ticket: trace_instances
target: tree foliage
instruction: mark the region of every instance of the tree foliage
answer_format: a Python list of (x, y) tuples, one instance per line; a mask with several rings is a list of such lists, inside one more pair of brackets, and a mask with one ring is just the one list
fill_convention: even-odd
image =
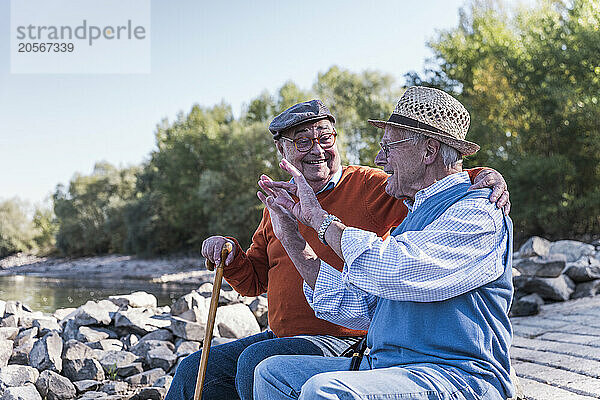
[[(163, 120), (155, 130), (156, 147), (139, 167), (119, 168), (99, 162), (90, 176), (76, 175), (67, 187), (58, 186), (53, 197), (55, 218), (48, 210), (34, 214), (34, 233), (29, 235), (19, 207), (0, 202), (0, 253), (5, 254), (49, 242), (57, 223), (56, 245), (64, 254), (75, 255), (120, 252), (151, 254), (197, 249), (207, 236), (218, 234), (236, 237), (244, 247), (249, 244), (263, 207), (256, 197), (256, 180), (263, 172), (284, 179), (277, 166), (279, 158), (267, 127), (273, 117), (293, 104), (315, 98), (323, 99), (337, 119), (338, 138), (344, 161), (372, 165), (382, 133), (367, 123), (367, 119), (387, 119), (402, 90), (391, 76), (376, 71), (352, 72), (335, 66), (320, 74), (308, 91), (288, 81), (276, 93), (263, 92), (247, 103), (237, 119), (226, 102), (206, 108), (195, 104), (188, 113), (180, 113), (173, 121)], [(442, 32), (429, 43), (435, 55), (423, 76), (413, 72), (406, 75), (407, 83), (437, 87), (455, 94), (471, 112), (472, 121), (469, 138), (482, 146), (481, 151), (466, 160), (466, 166), (491, 166), (502, 172), (509, 184), (513, 205), (512, 216), (520, 239), (535, 233), (553, 239), (591, 235), (600, 232), (600, 54), (600, 5), (596, 0), (541, 1), (535, 9), (505, 7), (500, 0), (473, 0), (462, 12), (458, 27)]]
[(27, 215), (27, 204), (17, 198), (0, 201), (0, 258), (2, 258), (18, 252), (26, 251), (34, 247), (34, 243), (33, 239), (35, 234), (31, 221)]
[(59, 250), (66, 254), (75, 255), (98, 254), (121, 251), (126, 229), (123, 219), (123, 205), (134, 196), (137, 167), (119, 169), (106, 162), (102, 162), (95, 165), (93, 173), (88, 176), (78, 174), (71, 180), (68, 189), (59, 184), (53, 196), (54, 211), (59, 222), (59, 228), (56, 239), (56, 244)]
[(430, 44), (436, 55), (425, 78), (413, 73), (408, 76), (409, 81), (453, 90), (471, 112), (472, 122), (469, 137), (483, 146), (481, 151), (469, 159), (468, 164), (492, 166), (500, 170), (508, 180), (514, 206), (512, 214), (520, 237), (536, 234), (552, 238), (579, 237), (600, 232), (600, 83), (600, 3), (592, 0), (540, 1), (535, 9), (508, 9), (499, 2), (472, 2), (469, 9), (463, 10), (459, 27), (442, 33)]

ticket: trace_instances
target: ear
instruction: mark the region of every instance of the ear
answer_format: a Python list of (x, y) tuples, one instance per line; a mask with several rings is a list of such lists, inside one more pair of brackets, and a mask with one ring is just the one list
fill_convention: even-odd
[(425, 145), (423, 160), (424, 164), (429, 165), (433, 164), (438, 157), (440, 150), (440, 142), (434, 139), (427, 139)]

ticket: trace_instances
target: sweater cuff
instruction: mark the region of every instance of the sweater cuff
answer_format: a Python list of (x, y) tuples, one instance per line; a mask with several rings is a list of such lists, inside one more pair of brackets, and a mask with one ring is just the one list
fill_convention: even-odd
[(243, 249), (241, 247), (238, 241), (233, 237), (225, 237), (225, 238), (234, 242), (234, 250), (236, 253), (235, 257), (229, 265), (224, 266), (223, 270), (224, 274), (228, 271), (232, 271), (240, 267), (240, 266), (243, 261), (243, 256), (245, 253)]

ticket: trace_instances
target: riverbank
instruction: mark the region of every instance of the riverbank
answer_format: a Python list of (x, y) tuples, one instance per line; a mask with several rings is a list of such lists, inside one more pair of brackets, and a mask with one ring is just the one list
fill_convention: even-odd
[(89, 279), (128, 279), (149, 281), (154, 283), (181, 282), (200, 285), (204, 283), (213, 281), (214, 273), (205, 269), (203, 257), (180, 256), (146, 259), (128, 255), (112, 255), (76, 258), (40, 257), (20, 253), (0, 260), (0, 276), (21, 275), (30, 275), (48, 278), (76, 279), (84, 276)]

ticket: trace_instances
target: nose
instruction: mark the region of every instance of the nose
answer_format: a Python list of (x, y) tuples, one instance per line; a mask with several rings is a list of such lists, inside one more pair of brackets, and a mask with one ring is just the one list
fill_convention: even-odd
[(381, 166), (383, 166), (387, 164), (387, 159), (385, 156), (383, 149), (380, 149), (376, 155), (375, 160), (374, 160), (376, 165)]
[(313, 145), (310, 151), (310, 153), (316, 155), (320, 155), (325, 154), (325, 150), (323, 149), (318, 141), (319, 140), (313, 140)]

